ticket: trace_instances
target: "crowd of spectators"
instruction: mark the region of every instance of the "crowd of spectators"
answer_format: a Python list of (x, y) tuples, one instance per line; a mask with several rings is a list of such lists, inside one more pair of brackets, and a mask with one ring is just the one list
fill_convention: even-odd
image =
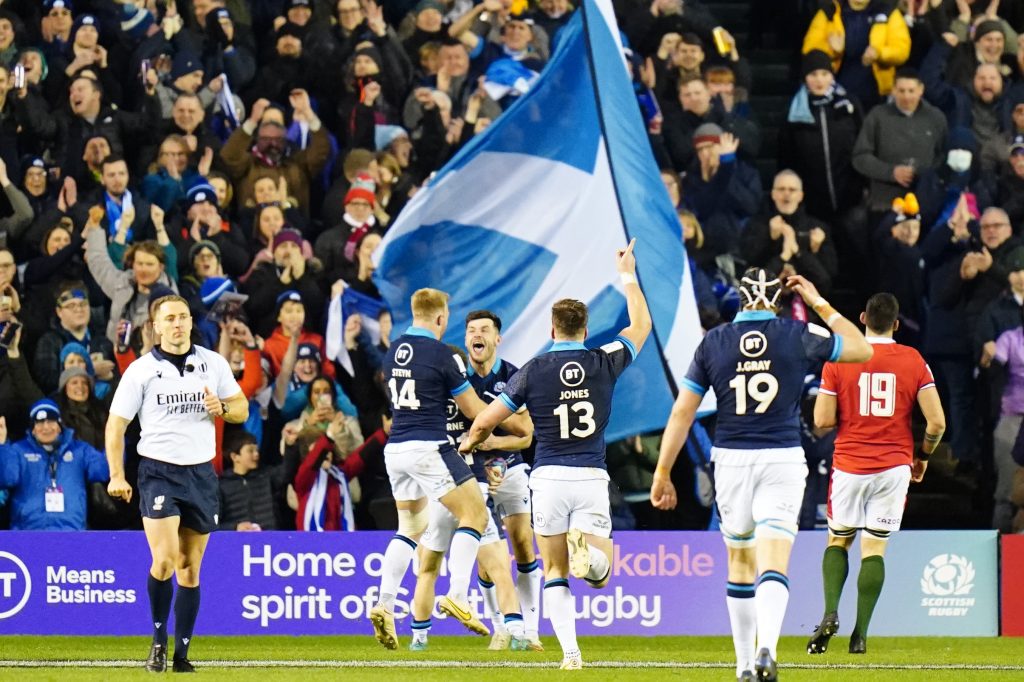
[[(440, 167), (532, 87), (575, 9), (569, 0), (155, 0), (0, 0), (0, 412), (5, 418), (0, 466), (0, 528), (135, 528), (139, 513), (102, 496), (104, 425), (107, 405), (126, 365), (154, 346), (148, 302), (170, 290), (187, 298), (194, 316), (194, 341), (224, 354), (252, 403), (248, 424), (218, 427), (223, 528), (331, 530), (390, 527), (394, 513), (381, 453), (389, 430), (388, 398), (376, 375), (393, 329), (372, 278), (372, 253), (409, 198)], [(922, 350), (937, 375), (959, 472), (995, 489), (993, 528), (1020, 529), (1023, 481), (1012, 456), (1024, 409), (1024, 240), (1024, 41), (1024, 0), (823, 0), (802, 17), (803, 44), (794, 44), (793, 94), (779, 131), (774, 174), (764, 175), (765, 111), (756, 111), (757, 72), (734, 37), (697, 0), (614, 0), (651, 150), (679, 219), (704, 328), (730, 320), (736, 309), (735, 275), (748, 265), (801, 274), (856, 314), (865, 295), (884, 288), (898, 295), (902, 311), (898, 339)], [(621, 526), (634, 522), (627, 503), (648, 487), (658, 434), (645, 434), (609, 446), (609, 465), (623, 493)], [(671, 525), (702, 528), (709, 518), (708, 439), (700, 427), (676, 473), (695, 492)], [(754, 22), (770, 3), (784, 16), (800, 16), (811, 3), (781, 0), (752, 7)], [(809, 311), (787, 293), (781, 314), (807, 320)], [(137, 429), (129, 432), (128, 477), (137, 465)], [(824, 436), (808, 431), (809, 454)]]

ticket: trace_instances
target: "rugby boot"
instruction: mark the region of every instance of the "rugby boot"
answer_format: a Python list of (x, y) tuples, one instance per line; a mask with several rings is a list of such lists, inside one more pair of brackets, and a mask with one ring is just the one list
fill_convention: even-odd
[(541, 652), (545, 651), (542, 643), (538, 636), (534, 635), (533, 637), (526, 637), (526, 647), (524, 650)]
[(838, 632), (839, 626), (838, 614), (835, 612), (829, 612), (824, 615), (822, 621), (815, 629), (807, 645), (807, 654), (822, 654), (826, 653), (830, 639)]
[(409, 650), (414, 652), (425, 651), (429, 649), (428, 641), (426, 640), (421, 641), (413, 640), (409, 646)]
[(438, 609), (443, 613), (452, 617), (469, 630), (474, 633), (482, 636), (486, 636), (490, 634), (490, 630), (474, 615), (469, 604), (464, 602), (462, 603), (457, 602), (448, 596), (444, 596), (438, 604)]
[(590, 570), (590, 560), (589, 547), (583, 532), (577, 529), (570, 529), (566, 536), (569, 555), (569, 566), (571, 575), (579, 579), (585, 579)]
[(165, 672), (167, 665), (167, 649), (166, 645), (154, 643), (153, 642), (149, 656), (145, 664), (145, 669), (150, 672), (155, 672), (160, 673)]
[(395, 628), (394, 615), (383, 606), (379, 604), (370, 610), (370, 619), (373, 625), (375, 637), (386, 649), (394, 650), (398, 648), (398, 643), (397, 632)]
[(487, 650), (501, 651), (509, 649), (510, 645), (513, 641), (511, 635), (506, 631), (504, 632), (495, 632), (493, 635)]
[(854, 654), (866, 654), (866, 638), (855, 631), (851, 636), (849, 644), (849, 653)]
[(749, 670), (745, 670), (738, 678), (738, 682), (754, 682), (755, 678), (753, 672)]
[(777, 682), (777, 666), (775, 660), (773, 660), (767, 647), (760, 650), (755, 663), (755, 679), (759, 682)]
[(173, 658), (172, 671), (175, 673), (195, 673), (196, 671), (194, 666), (189, 660), (182, 658)]
[(565, 657), (560, 666), (560, 670), (581, 670), (583, 667), (582, 657), (578, 654), (574, 656)]

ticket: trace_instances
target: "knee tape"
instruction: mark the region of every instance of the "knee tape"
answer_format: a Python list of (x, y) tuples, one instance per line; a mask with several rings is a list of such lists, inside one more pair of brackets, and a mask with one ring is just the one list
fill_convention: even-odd
[(755, 528), (754, 535), (755, 539), (760, 540), (785, 540), (791, 542), (795, 540), (798, 528), (797, 524), (776, 519), (770, 519), (758, 522)]
[(742, 535), (732, 534), (723, 528), (722, 531), (724, 542), (728, 548), (737, 549), (743, 549), (755, 546), (755, 537), (753, 533)]
[(426, 506), (418, 512), (414, 512), (407, 510), (398, 510), (398, 526), (397, 533), (407, 537), (416, 537), (422, 534), (426, 529), (428, 524), (429, 516), (428, 508)]

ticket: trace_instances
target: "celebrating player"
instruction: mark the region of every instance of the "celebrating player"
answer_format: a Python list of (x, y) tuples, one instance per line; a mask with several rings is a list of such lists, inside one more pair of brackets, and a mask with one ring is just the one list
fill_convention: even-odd
[(232, 423), (244, 423), (248, 417), (249, 402), (234, 379), (229, 363), (216, 352), (191, 344), (192, 319), (186, 299), (174, 294), (158, 298), (150, 308), (154, 329), (160, 340), (159, 346), (135, 361), (126, 370), (113, 397), (105, 434), (106, 454), (111, 476), (107, 492), (113, 497), (129, 502), (133, 492), (124, 474), (124, 437), (128, 424), (139, 414), (142, 435), (137, 449), (141, 458), (138, 474), (139, 501), (152, 560), (147, 586), (154, 629), (152, 646), (145, 668), (153, 673), (166, 670), (168, 618), (173, 597), (172, 572), (177, 577), (178, 593), (175, 602), (175, 644), (172, 667), (175, 672), (195, 671), (187, 656), (200, 601), (199, 572), (209, 534), (218, 525), (219, 485), (212, 463), (216, 451), (214, 419), (218, 416)]
[[(486, 627), (475, 617), (466, 598), (471, 572), (489, 516), (472, 470), (447, 439), (446, 418), (449, 395), (463, 413), (472, 418), (486, 407), (466, 379), (464, 362), (440, 341), (449, 321), (448, 295), (435, 289), (419, 289), (411, 298), (413, 325), (391, 345), (382, 368), (390, 393), (394, 415), (390, 437), (383, 453), (399, 516), (399, 528), (386, 549), (382, 567), (379, 601), (369, 612), (377, 640), (389, 650), (399, 647), (394, 622), (394, 604), (400, 584), (428, 522), (427, 497), (440, 501), (458, 520), (449, 555), (450, 586), (448, 594), (439, 602), (439, 609), (473, 631), (487, 633)], [(512, 414), (504, 426), (512, 433), (527, 436), (531, 428), (527, 417)]]
[(713, 388), (719, 404), (712, 456), (715, 467), (716, 501), (721, 514), (721, 527), (728, 552), (727, 599), (739, 679), (776, 680), (777, 644), (789, 596), (787, 569), (808, 471), (800, 439), (799, 404), (806, 375), (822, 361), (862, 362), (871, 358), (872, 348), (853, 324), (836, 312), (803, 276), (787, 277), (787, 283), (836, 332), (834, 336), (820, 326), (775, 317), (783, 283), (762, 268), (750, 268), (743, 274), (740, 289), (744, 307), (732, 323), (709, 331), (698, 347), (665, 429), (650, 498), (657, 509), (673, 509), (677, 500), (670, 474), (706, 390)]
[(610, 510), (604, 436), (610, 413), (614, 383), (640, 350), (651, 330), (651, 320), (645, 299), (635, 276), (634, 240), (617, 254), (617, 268), (624, 286), (630, 323), (610, 344), (589, 351), (583, 344), (587, 334), (587, 308), (583, 303), (569, 299), (559, 300), (552, 307), (552, 346), (550, 351), (526, 363), (511, 379), (500, 396), (477, 417), (459, 451), (469, 454), (483, 443), (500, 422), (525, 405), (534, 421), (537, 445), (530, 485), (533, 495), (533, 523), (544, 566), (544, 607), (563, 651), (562, 669), (582, 669), (582, 658), (576, 639), (575, 606), (567, 578), (570, 574), (600, 589), (610, 580), (612, 551)]
[[(511, 647), (543, 651), (538, 635), (540, 596), (542, 576), (535, 554), (530, 516), (529, 468), (519, 451), (529, 446), (531, 439), (502, 433), (492, 434), (474, 453), (473, 469), (478, 475), (485, 474), (493, 485), (490, 495), (497, 515), (503, 522), (510, 538), (517, 569), (515, 588), (524, 621), (526, 640), (516, 640), (504, 627), (502, 618), (497, 615), (507, 611), (497, 608), (500, 598), (498, 586), (505, 583), (505, 575), (495, 575), (480, 563), (479, 583), (487, 606), (494, 616), (495, 631), (490, 648), (497, 650)], [(518, 368), (496, 354), (501, 341), (501, 318), (488, 310), (478, 310), (467, 314), (465, 345), (469, 355), (469, 381), (482, 399), (489, 403), (496, 400)], [(503, 573), (508, 574), (506, 562)]]
[[(838, 427), (829, 492), (828, 515), (829, 540), (822, 562), (825, 614), (808, 643), (808, 654), (825, 654), (829, 640), (839, 629), (838, 606), (849, 568), (848, 553), (857, 531), (861, 529), (861, 567), (859, 576), (856, 624), (849, 642), (849, 653), (865, 653), (868, 626), (884, 582), (884, 554), (889, 536), (900, 528), (910, 481), (922, 481), (929, 457), (938, 446), (945, 428), (944, 415), (931, 371), (916, 349), (893, 342), (893, 334), (898, 326), (898, 302), (891, 293), (872, 295), (859, 319), (866, 327), (866, 339), (876, 348), (872, 359), (864, 364), (825, 365), (814, 411), (815, 426), (822, 428)], [(911, 423), (915, 403), (919, 405), (927, 423), (921, 450), (915, 455)]]

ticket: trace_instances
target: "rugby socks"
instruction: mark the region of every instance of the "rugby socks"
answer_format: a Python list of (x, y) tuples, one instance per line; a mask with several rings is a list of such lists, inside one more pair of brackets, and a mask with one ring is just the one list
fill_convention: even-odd
[(525, 634), (524, 629), (524, 623), (522, 615), (518, 613), (504, 615), (504, 621), (503, 625), (513, 639), (523, 639)]
[(753, 670), (754, 649), (757, 631), (757, 613), (755, 599), (755, 585), (751, 583), (741, 583), (727, 582), (727, 605), (729, 614), (737, 664), (737, 677), (741, 676), (744, 671)]
[(152, 642), (166, 646), (168, 638), (167, 623), (170, 613), (173, 595), (173, 584), (171, 578), (160, 580), (149, 574), (147, 584), (152, 620), (154, 629)]
[(413, 643), (426, 643), (428, 640), (428, 635), (432, 625), (432, 620), (429, 618), (422, 621), (414, 619), (411, 624), (413, 639)]
[(606, 554), (602, 551), (593, 546), (588, 546), (590, 561), (590, 569), (585, 578), (588, 582), (599, 583), (608, 578), (610, 571), (610, 563)]
[(175, 660), (186, 660), (200, 604), (200, 586), (184, 587), (179, 585), (174, 603), (175, 621), (175, 647), (173, 656)]
[(882, 556), (867, 556), (862, 559), (860, 572), (858, 578), (858, 590), (857, 611), (855, 632), (866, 639), (869, 622), (883, 586), (885, 574), (884, 560)]
[(402, 535), (396, 534), (389, 543), (384, 555), (382, 566), (379, 603), (390, 612), (394, 612), (394, 604), (400, 584), (407, 571), (417, 547), (417, 543), (409, 538)]
[(530, 639), (536, 639), (539, 631), (540, 605), (540, 596), (543, 577), (538, 562), (535, 560), (527, 564), (517, 563), (516, 589), (522, 611), (526, 636)]
[(757, 628), (757, 649), (768, 648), (773, 660), (777, 660), (777, 646), (789, 597), (789, 587), (788, 578), (780, 572), (769, 570), (762, 573), (758, 580), (755, 593)]
[(551, 623), (562, 650), (565, 658), (579, 656), (580, 654), (576, 637), (575, 618), (575, 605), (573, 596), (570, 591), (568, 579), (564, 578), (558, 578), (544, 582), (544, 610)]
[(828, 546), (823, 554), (822, 567), (825, 608), (825, 613), (838, 612), (841, 595), (849, 572), (849, 562), (847, 549), (837, 546)]
[(504, 620), (499, 608), (496, 590), (494, 583), (486, 580), (478, 575), (478, 584), (484, 599), (484, 616), (491, 621), (495, 633), (506, 631)]
[(456, 530), (451, 542), (448, 563), (450, 577), (448, 597), (456, 601), (462, 603), (466, 602), (470, 578), (480, 545), (481, 534), (473, 528), (467, 527), (461, 527)]

